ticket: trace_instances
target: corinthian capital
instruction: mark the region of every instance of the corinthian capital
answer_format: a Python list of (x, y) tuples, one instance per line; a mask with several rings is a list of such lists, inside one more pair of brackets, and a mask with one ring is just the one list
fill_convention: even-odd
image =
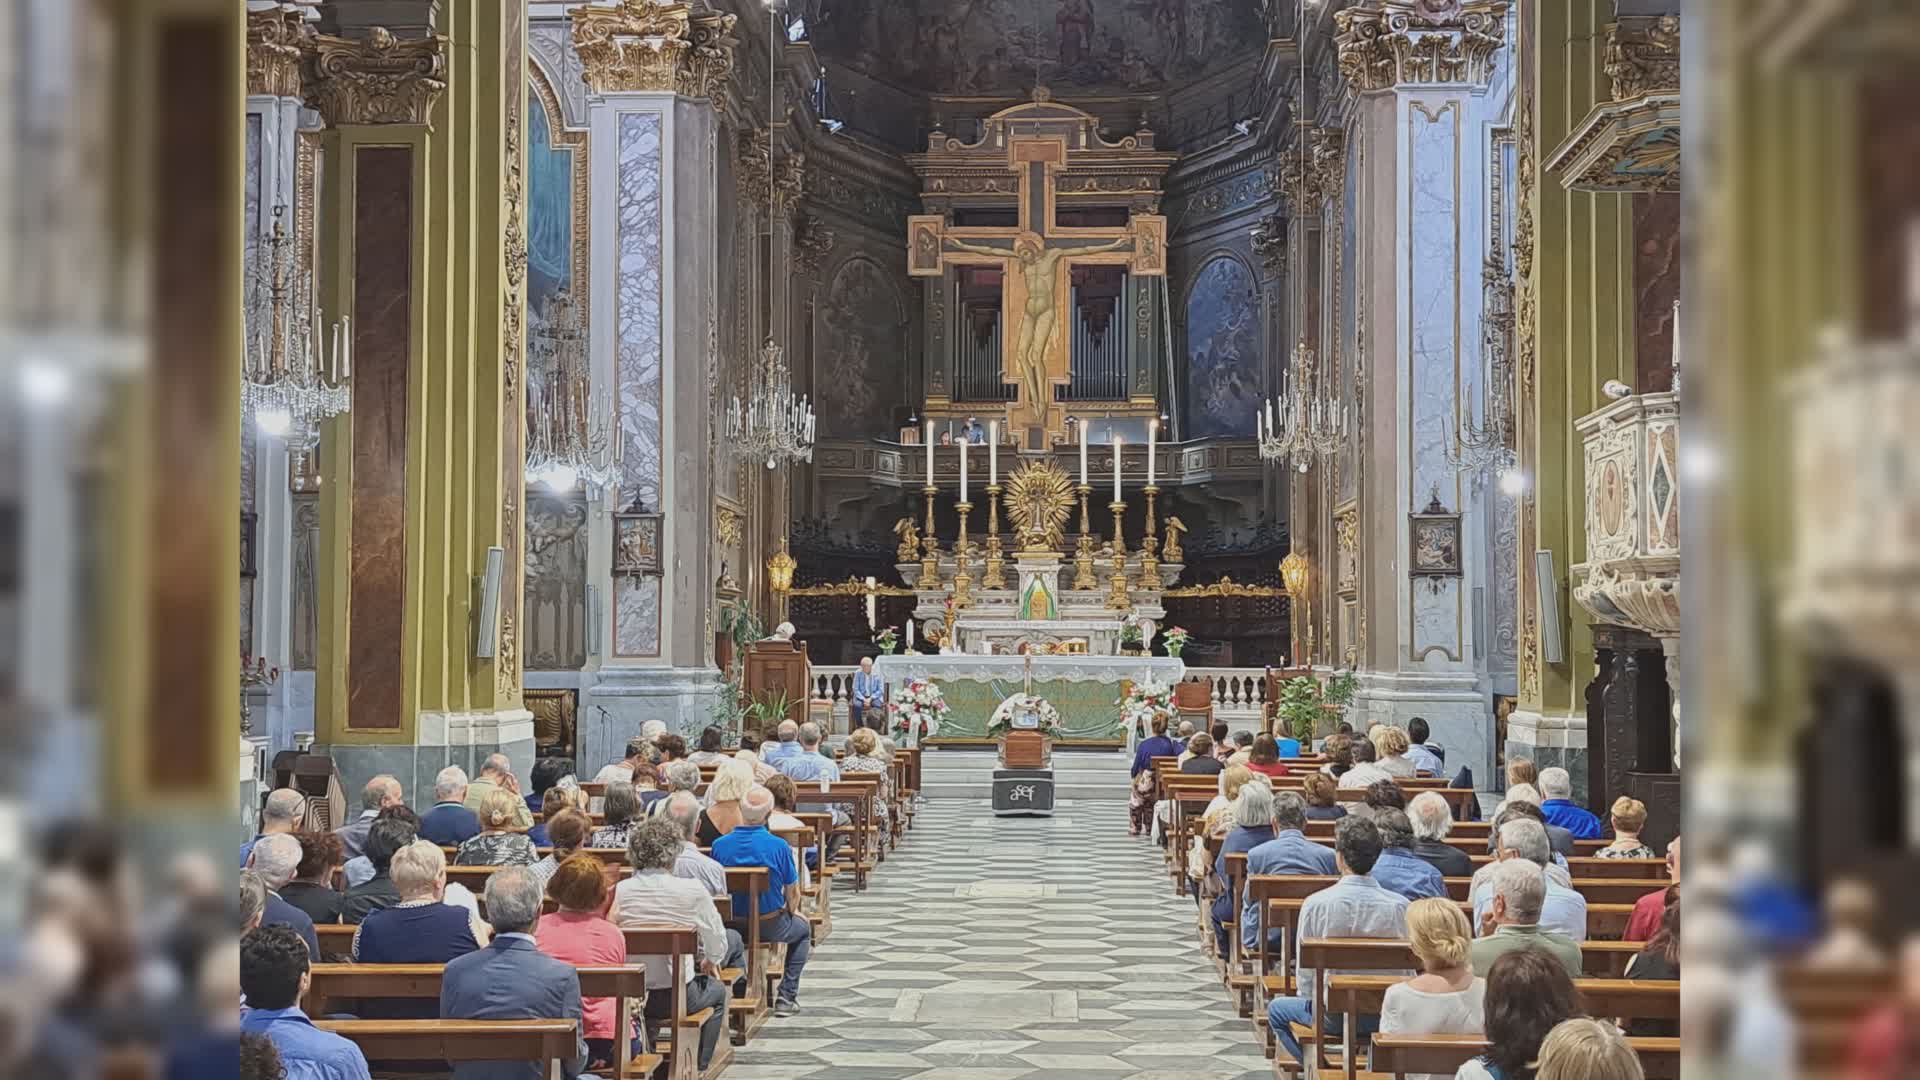
[(307, 23), (303, 9), (275, 8), (247, 12), (247, 94), (299, 98), (302, 92), (302, 66), (313, 45), (314, 33)]
[(1504, 0), (1365, 0), (1335, 14), (1340, 71), (1359, 92), (1384, 90), (1407, 84), (1452, 83), (1484, 87), (1492, 74), (1491, 57), (1504, 40), (1504, 20), (1509, 4)]
[(1625, 101), (1659, 91), (1678, 91), (1680, 81), (1680, 20), (1676, 15), (1622, 19), (1608, 26), (1604, 68), (1612, 82), (1614, 100)]
[(1316, 214), (1341, 191), (1345, 167), (1344, 133), (1341, 129), (1328, 127), (1301, 127), (1297, 133), (1295, 145), (1284, 152), (1279, 175), (1279, 193), (1287, 200), (1292, 216), (1304, 217)]
[(583, 64), (585, 80), (594, 92), (673, 91), (689, 97), (705, 98), (717, 105), (733, 66), (735, 15), (693, 10), (688, 4), (648, 0), (623, 0), (612, 5), (582, 5), (571, 10), (574, 44)]
[(447, 38), (438, 36), (401, 41), (383, 27), (373, 27), (364, 39), (315, 35), (315, 57), (307, 86), (307, 97), (330, 126), (358, 124), (427, 124), (434, 103), (445, 88)]

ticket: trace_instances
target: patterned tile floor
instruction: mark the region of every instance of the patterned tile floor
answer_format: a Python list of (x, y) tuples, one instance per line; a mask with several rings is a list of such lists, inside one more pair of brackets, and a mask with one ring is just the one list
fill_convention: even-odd
[(808, 965), (801, 986), (802, 1015), (772, 1021), (737, 1055), (727, 1080), (1076, 1080), (1263, 1080), (1273, 1074), (1247, 1022), (1236, 1016), (1194, 941), (1192, 900), (1174, 896), (1161, 871), (1157, 848), (1126, 835), (1124, 801), (1064, 801), (1053, 818), (995, 818), (984, 801), (934, 800), (925, 807), (903, 849), (889, 856), (863, 895), (843, 884), (834, 894), (835, 930)]

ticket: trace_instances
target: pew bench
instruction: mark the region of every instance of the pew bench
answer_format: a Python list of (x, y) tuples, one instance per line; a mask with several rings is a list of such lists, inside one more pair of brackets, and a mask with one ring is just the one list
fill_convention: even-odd
[[(1369, 1064), (1375, 1074), (1402, 1078), (1410, 1074), (1451, 1074), (1460, 1066), (1484, 1052), (1487, 1044), (1484, 1036), (1452, 1034), (1375, 1034)], [(1648, 1080), (1680, 1080), (1680, 1040), (1676, 1038), (1628, 1038), (1628, 1044), (1636, 1051)]]
[[(539, 1019), (527, 1020), (315, 1020), (315, 1026), (353, 1041), (368, 1060), (430, 1060), (454, 1062), (497, 1061), (542, 1062), (547, 1077), (557, 1080), (562, 1076), (561, 1063), (576, 1051), (577, 1028), (574, 1020)], [(638, 1055), (634, 1062), (649, 1069), (658, 1065), (659, 1059), (651, 1055)]]

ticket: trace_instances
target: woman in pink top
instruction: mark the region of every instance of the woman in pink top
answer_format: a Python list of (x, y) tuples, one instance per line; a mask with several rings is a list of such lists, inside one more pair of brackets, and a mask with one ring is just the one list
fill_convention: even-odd
[[(559, 911), (542, 917), (535, 932), (538, 949), (548, 955), (575, 966), (617, 966), (627, 963), (623, 933), (604, 916), (608, 894), (600, 860), (581, 853), (564, 860), (548, 881), (547, 892), (558, 903)], [(614, 998), (583, 998), (583, 1034), (589, 1050), (590, 1068), (607, 1067), (615, 1059), (617, 1015)]]

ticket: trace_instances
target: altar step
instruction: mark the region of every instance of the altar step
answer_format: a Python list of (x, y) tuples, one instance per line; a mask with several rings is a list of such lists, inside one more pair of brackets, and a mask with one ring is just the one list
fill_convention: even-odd
[[(1122, 750), (1056, 750), (1052, 758), (1057, 800), (1125, 801), (1128, 797), (1131, 756)], [(991, 749), (929, 748), (922, 756), (922, 791), (928, 798), (990, 799), (992, 774), (997, 765), (997, 754)]]

